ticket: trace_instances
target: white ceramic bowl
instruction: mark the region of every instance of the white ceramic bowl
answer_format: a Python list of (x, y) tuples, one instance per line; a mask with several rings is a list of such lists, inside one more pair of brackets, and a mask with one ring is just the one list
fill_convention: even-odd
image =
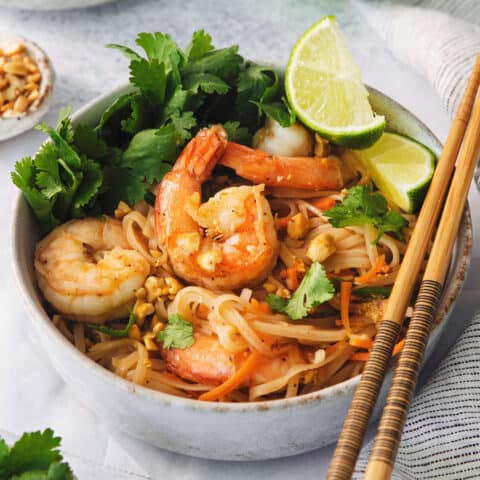
[[(336, 440), (358, 381), (357, 377), (317, 392), (289, 399), (241, 404), (211, 403), (185, 399), (158, 392), (136, 385), (116, 376), (87, 358), (73, 347), (54, 326), (42, 307), (42, 299), (36, 288), (32, 263), (34, 247), (40, 235), (36, 223), (23, 197), (19, 193), (14, 214), (12, 228), (12, 256), (17, 280), (29, 315), (37, 331), (38, 335), (54, 366), (70, 387), (73, 395), (98, 414), (102, 419), (129, 434), (159, 447), (189, 455), (213, 459), (232, 460), (257, 460), (293, 455), (319, 448)], [(426, 358), (430, 355), (442, 330), (446, 327), (451, 309), (464, 281), (471, 249), (471, 225), (469, 213), (465, 211), (456, 244), (454, 257), (432, 334), (427, 347)], [(408, 135), (427, 145), (438, 154), (442, 146), (425, 125), (394, 101), (370, 88), (371, 100), (374, 110), (385, 115), (389, 129)], [(94, 123), (107, 104), (128, 87), (122, 87), (91, 102), (74, 115), (75, 122)], [(378, 412), (384, 401), (386, 391), (385, 384), (376, 408)], [(386, 385), (392, 375), (390, 370)]]

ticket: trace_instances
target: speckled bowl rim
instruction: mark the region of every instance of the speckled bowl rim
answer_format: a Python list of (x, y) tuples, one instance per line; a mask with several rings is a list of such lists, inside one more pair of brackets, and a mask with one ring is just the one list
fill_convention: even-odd
[[(25, 201), (22, 194), (18, 191), (13, 207), (10, 235), (13, 267), (17, 285), (20, 290), (28, 313), (32, 320), (36, 322), (40, 328), (44, 328), (50, 339), (60, 347), (68, 350), (70, 355), (90, 369), (93, 374), (110, 383), (119, 390), (131, 394), (140, 395), (147, 401), (168, 407), (173, 405), (184, 409), (220, 412), (252, 412), (260, 410), (275, 410), (293, 409), (302, 405), (314, 403), (353, 391), (359, 382), (360, 374), (345, 381), (317, 391), (291, 398), (239, 403), (217, 402), (209, 402), (175, 396), (135, 384), (122, 378), (91, 360), (72, 345), (54, 325), (43, 308), (37, 308), (34, 301), (29, 294), (26, 285), (23, 283), (19, 265), (15, 260), (21, 252), (17, 251), (17, 230), (15, 226), (19, 218), (19, 212)], [(465, 231), (464, 246), (455, 263), (455, 267), (461, 273), (444, 286), (452, 293), (445, 299), (442, 293), (441, 301), (444, 305), (443, 311), (437, 314), (433, 331), (448, 317), (464, 283), (471, 253), (472, 237), (472, 227), (468, 204), (467, 203), (461, 225)], [(122, 84), (111, 91), (97, 97), (75, 112), (71, 117), (74, 122), (85, 115), (99, 103), (111, 97), (126, 93), (132, 88), (127, 84)], [(390, 97), (373, 88), (368, 87), (370, 91), (392, 103), (399, 109), (411, 116), (431, 138), (441, 146), (441, 143), (428, 127), (413, 114)]]

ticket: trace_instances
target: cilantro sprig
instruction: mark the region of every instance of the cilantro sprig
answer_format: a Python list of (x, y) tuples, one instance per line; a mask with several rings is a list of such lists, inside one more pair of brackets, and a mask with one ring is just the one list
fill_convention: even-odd
[(0, 438), (0, 479), (16, 479), (20, 480), (24, 479), (47, 480), (73, 480), (73, 474), (67, 463), (62, 462), (63, 458), (58, 448), (61, 442), (61, 437), (54, 437), (54, 433), (50, 428), (42, 432), (38, 431), (24, 434), (12, 447), (9, 447), (4, 440)]
[(273, 310), (284, 313), (294, 320), (298, 320), (307, 316), (312, 309), (333, 298), (335, 291), (334, 286), (327, 276), (324, 268), (319, 262), (314, 262), (304, 277), (297, 289), (288, 300), (272, 293), (266, 297), (266, 301)]
[(244, 61), (238, 52), (238, 46), (215, 49), (211, 36), (202, 30), (194, 32), (188, 46), (183, 51), (167, 33), (139, 33), (135, 42), (141, 53), (129, 47), (113, 44), (106, 46), (121, 52), (129, 61), (131, 91), (115, 99), (103, 112), (96, 126), (72, 125), (67, 112), (63, 111), (55, 129), (42, 124), (38, 128), (51, 137), (33, 157), (27, 157), (16, 163), (12, 176), (13, 183), (21, 189), (45, 233), (69, 219), (102, 213), (112, 213), (121, 200), (131, 205), (149, 196), (149, 189), (170, 170), (182, 147), (201, 127), (215, 123), (223, 123), (231, 141), (249, 143), (254, 132), (268, 116), (287, 127), (296, 120), (284, 97), (278, 74), (271, 68)]
[(388, 232), (393, 234), (401, 240), (404, 240), (402, 229), (408, 226), (408, 222), (401, 214), (396, 211), (389, 209), (386, 199), (378, 192), (373, 192), (369, 186), (364, 185), (360, 185), (349, 189), (347, 194), (343, 202), (324, 212), (324, 215), (329, 218), (329, 222), (336, 227), (342, 227), (369, 224), (373, 225), (378, 229), (378, 233), (375, 243), (379, 240), (383, 234)]
[(159, 342), (163, 343), (163, 348), (168, 349), (173, 348), (184, 349), (190, 347), (195, 343), (195, 339), (193, 335), (193, 324), (187, 321), (179, 314), (175, 314), (168, 317), (168, 323), (165, 329), (157, 333), (156, 338)]

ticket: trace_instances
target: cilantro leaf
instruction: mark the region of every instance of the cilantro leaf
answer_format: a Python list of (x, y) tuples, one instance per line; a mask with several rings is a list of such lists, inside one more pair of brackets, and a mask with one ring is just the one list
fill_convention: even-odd
[(196, 126), (197, 122), (193, 112), (189, 111), (181, 113), (172, 114), (170, 118), (170, 123), (174, 126), (175, 132), (175, 136), (177, 140), (177, 144), (183, 144), (187, 141), (192, 137), (191, 130)]
[(408, 225), (408, 221), (397, 212), (393, 210), (389, 210), (386, 199), (378, 192), (372, 192), (369, 186), (358, 186), (349, 189), (347, 195), (342, 203), (324, 212), (325, 216), (329, 217), (329, 222), (336, 227), (342, 227), (356, 225), (372, 224), (378, 228), (378, 235), (374, 242), (376, 242), (381, 238), (382, 234), (387, 232), (392, 233), (397, 236), (400, 240), (404, 239), (402, 229)]
[(243, 59), (238, 53), (238, 46), (235, 45), (230, 47), (216, 50), (210, 50), (206, 52), (200, 57), (189, 61), (182, 70), (182, 78), (184, 79), (186, 75), (206, 73), (204, 74), (212, 74), (217, 76), (228, 83), (229, 81), (234, 79), (240, 70)]
[(133, 50), (128, 47), (117, 44), (115, 44), (111, 43), (106, 45), (107, 48), (115, 49), (121, 52), (130, 60), (140, 60), (141, 56)]
[(61, 461), (62, 457), (58, 449), (60, 442), (60, 437), (55, 437), (54, 433), (51, 429), (47, 429), (43, 432), (38, 431), (30, 433), (26, 433), (12, 446), (7, 455), (3, 455), (3, 460), (0, 464), (0, 478), (9, 478), (30, 471), (48, 471), (51, 463)]
[(130, 313), (127, 325), (121, 329), (112, 328), (105, 325), (87, 324), (88, 327), (94, 330), (99, 331), (113, 337), (118, 338), (123, 338), (127, 337), (131, 327), (135, 324), (136, 320), (135, 316), (132, 311)]
[(308, 315), (311, 309), (331, 299), (335, 295), (334, 287), (327, 277), (323, 266), (319, 262), (314, 262), (308, 271), (297, 289), (288, 300), (282, 298), (277, 295), (271, 294), (267, 296), (266, 300), (270, 307), (275, 310), (287, 314), (291, 319), (296, 320), (300, 319)]
[(142, 199), (148, 190), (149, 185), (145, 183), (144, 176), (134, 172), (131, 168), (122, 166), (118, 162), (108, 166), (103, 169), (104, 180), (108, 187), (102, 194), (100, 198), (103, 213), (110, 213), (114, 211), (120, 201), (124, 201), (129, 205), (133, 205)]
[(257, 106), (261, 112), (278, 123), (283, 127), (288, 127), (292, 126), (295, 122), (296, 118), (295, 113), (290, 108), (283, 98), (281, 102), (263, 103), (254, 101), (250, 101)]
[(198, 59), (204, 56), (209, 51), (213, 50), (212, 40), (210, 35), (203, 30), (199, 30), (192, 33), (192, 38), (190, 42), (185, 51), (185, 54), (189, 61), (193, 61)]
[[(141, 177), (145, 177), (148, 183), (161, 180), (167, 171), (171, 170), (171, 165), (178, 155), (181, 137), (185, 135), (184, 127), (189, 125), (188, 118), (184, 119), (187, 122), (182, 125), (181, 117), (177, 117), (177, 124), (173, 123), (163, 126), (158, 129), (150, 129), (141, 131), (134, 136), (124, 153), (121, 160), (120, 165), (131, 169), (133, 173)], [(177, 128), (181, 130), (179, 134)]]
[(152, 102), (157, 105), (162, 105), (165, 99), (166, 91), (166, 80), (167, 76), (164, 63), (160, 63), (156, 60), (148, 61), (142, 58), (143, 59), (132, 61), (130, 64), (130, 82), (139, 88), (146, 97)]
[(178, 69), (185, 62), (184, 55), (170, 36), (170, 35), (158, 32), (150, 33), (142, 32), (137, 35), (136, 44), (143, 48), (149, 61), (155, 60), (166, 65), (167, 70)]
[(228, 139), (230, 141), (247, 145), (249, 145), (252, 137), (248, 129), (248, 128), (240, 126), (240, 121), (228, 121), (223, 124), (223, 126), (227, 133)]
[(99, 138), (98, 131), (89, 126), (81, 124), (76, 127), (74, 132), (73, 143), (76, 149), (88, 157), (95, 160), (101, 159), (109, 155), (110, 149), (103, 139)]
[(185, 321), (179, 313), (168, 317), (168, 323), (165, 329), (157, 333), (156, 337), (158, 341), (163, 343), (163, 349), (175, 348), (184, 349), (192, 346), (195, 342), (193, 334), (193, 325), (191, 322)]
[(50, 466), (48, 470), (46, 480), (74, 480), (73, 473), (67, 463), (54, 462)]
[(192, 94), (197, 94), (201, 90), (206, 93), (217, 93), (221, 95), (227, 93), (231, 87), (225, 82), (219, 76), (207, 73), (195, 73), (184, 77), (183, 82), (184, 88)]

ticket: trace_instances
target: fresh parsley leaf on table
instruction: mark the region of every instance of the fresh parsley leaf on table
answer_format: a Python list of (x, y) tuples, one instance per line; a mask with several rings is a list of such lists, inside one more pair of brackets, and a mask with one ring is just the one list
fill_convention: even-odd
[(183, 319), (183, 317), (179, 314), (175, 314), (168, 317), (168, 323), (165, 329), (157, 333), (156, 337), (158, 341), (163, 343), (163, 349), (175, 348), (184, 349), (192, 346), (195, 342), (193, 334), (193, 324)]
[(63, 458), (58, 449), (61, 441), (60, 437), (55, 437), (53, 432), (50, 428), (42, 432), (25, 433), (10, 449), (0, 437), (0, 479), (5, 480), (9, 479), (14, 480), (73, 480), (73, 474), (68, 464), (62, 462)]
[(304, 277), (297, 289), (289, 299), (285, 299), (275, 294), (271, 294), (266, 297), (267, 302), (272, 309), (287, 315), (293, 320), (297, 320), (306, 317), (312, 308), (320, 305), (333, 298), (335, 291), (334, 286), (327, 277), (324, 267), (319, 262), (314, 262)]
[(329, 218), (329, 222), (336, 227), (342, 227), (369, 224), (374, 225), (378, 230), (378, 235), (375, 241), (378, 241), (383, 234), (387, 232), (392, 233), (397, 236), (400, 240), (404, 240), (402, 229), (408, 226), (408, 221), (399, 213), (393, 210), (389, 210), (386, 199), (378, 192), (373, 192), (369, 186), (360, 185), (349, 189), (345, 198), (342, 203), (324, 212), (324, 215)]

